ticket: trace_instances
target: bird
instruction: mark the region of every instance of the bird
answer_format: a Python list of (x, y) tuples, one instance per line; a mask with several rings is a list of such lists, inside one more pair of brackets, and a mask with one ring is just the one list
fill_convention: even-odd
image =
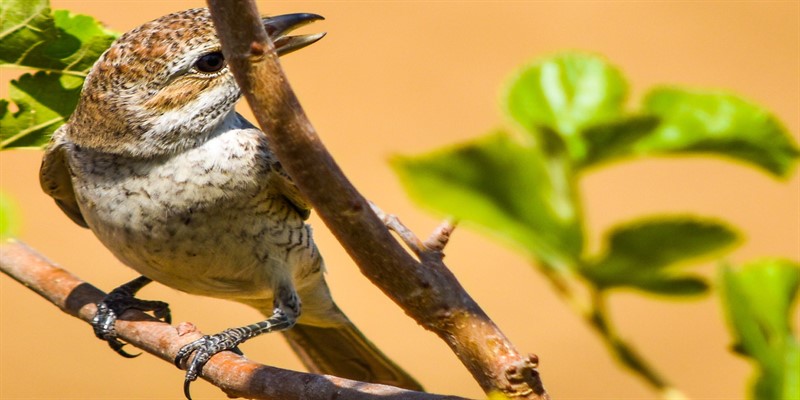
[[(242, 95), (226, 62), (208, 9), (197, 8), (169, 14), (141, 25), (120, 36), (98, 59), (86, 77), (77, 107), (66, 122), (53, 135), (45, 151), (40, 171), (41, 187), (74, 223), (91, 230), (100, 242), (123, 263), (141, 276), (111, 291), (98, 305), (98, 311), (92, 322), (95, 334), (123, 356), (130, 356), (114, 333), (114, 321), (130, 308), (149, 311), (169, 324), (171, 317), (167, 302), (136, 299), (135, 292), (153, 281), (187, 293), (236, 301), (257, 308), (266, 319), (201, 338), (180, 348), (175, 364), (186, 367), (184, 394), (190, 399), (189, 387), (212, 355), (227, 350), (238, 352), (240, 343), (262, 333), (281, 331), (309, 371), (421, 391), (421, 385), (368, 340), (335, 304), (324, 276), (325, 266), (307, 221), (312, 208), (274, 154), (267, 136), (233, 109)], [(296, 13), (263, 18), (263, 24), (280, 57), (318, 41), (325, 34), (287, 35), (295, 28), (324, 18), (316, 14)]]

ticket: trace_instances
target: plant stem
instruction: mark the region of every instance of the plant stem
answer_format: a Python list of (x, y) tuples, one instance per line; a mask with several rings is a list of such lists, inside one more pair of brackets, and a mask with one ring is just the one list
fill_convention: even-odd
[(633, 373), (641, 377), (648, 384), (660, 392), (666, 399), (685, 398), (679, 391), (671, 386), (662, 375), (649, 364), (631, 344), (627, 342), (618, 335), (609, 317), (606, 300), (603, 292), (592, 286), (590, 290), (591, 306), (592, 313), (588, 316), (587, 321), (601, 336), (615, 358)]
[(541, 269), (564, 301), (592, 327), (600, 336), (614, 357), (627, 369), (644, 380), (649, 385), (659, 392), (662, 399), (671, 400), (688, 399), (683, 393), (668, 383), (666, 379), (647, 362), (631, 344), (627, 342), (618, 335), (610, 319), (604, 293), (595, 286), (590, 286), (588, 299), (579, 295), (575, 288), (577, 279), (544, 265)]

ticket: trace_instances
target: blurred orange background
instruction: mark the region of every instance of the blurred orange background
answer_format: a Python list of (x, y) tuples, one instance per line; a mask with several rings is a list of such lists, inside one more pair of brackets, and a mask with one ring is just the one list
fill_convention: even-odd
[[(465, 2), (259, 1), (262, 13), (315, 12), (328, 18), (303, 30), (329, 32), (321, 42), (283, 59), (283, 64), (306, 110), (332, 154), (362, 193), (387, 211), (396, 214), (421, 236), (426, 236), (439, 222), (409, 202), (386, 162), (393, 153), (414, 154), (480, 135), (507, 122), (498, 105), (500, 90), (509, 74), (526, 61), (562, 50), (581, 49), (605, 55), (625, 72), (632, 86), (631, 104), (634, 108), (648, 87), (662, 83), (731, 90), (773, 110), (797, 140), (800, 129), (800, 1), (672, 2), (593, 1)], [(746, 242), (727, 258), (738, 263), (764, 255), (800, 259), (800, 178), (778, 181), (758, 171), (719, 159), (683, 157), (619, 163), (590, 174), (581, 182), (592, 245), (596, 250), (601, 232), (615, 223), (650, 213), (693, 213), (726, 219), (746, 234)], [(657, 396), (612, 361), (598, 338), (564, 305), (524, 258), (465, 228), (458, 228), (446, 251), (448, 264), (466, 288), (522, 352), (538, 353), (543, 381), (555, 399), (637, 399)], [(180, 399), (183, 372), (149, 355), (127, 361), (96, 339), (88, 325), (63, 313), (4, 275), (0, 279), (0, 399)], [(743, 399), (751, 366), (727, 350), (730, 342), (716, 294), (677, 302), (623, 291), (612, 297), (612, 314), (621, 331), (677, 387), (693, 398)], [(316, 216), (312, 217), (318, 243), (327, 260), (329, 281), (338, 304), (372, 340), (434, 392), (482, 398), (481, 390), (442, 341), (419, 327), (365, 279)], [(90, 232), (75, 225), (39, 190), (37, 174), (41, 153), (36, 151), (0, 152), (0, 186), (19, 203), (23, 225), (20, 238), (64, 267), (106, 291), (136, 276), (107, 252)], [(208, 333), (260, 320), (256, 311), (232, 302), (186, 295), (155, 283), (141, 292), (142, 297), (170, 302), (176, 322), (191, 321)], [(92, 15), (120, 33), (172, 11), (204, 6), (203, 1), (52, 1), (52, 7)], [(249, 359), (290, 369), (302, 368), (278, 334), (252, 339), (242, 347)], [(225, 398), (223, 393), (203, 381), (193, 385), (194, 398)], [(7, 97), (7, 84), (19, 71), (0, 68), (0, 96)], [(707, 262), (700, 270), (713, 278), (716, 265)], [(253, 121), (244, 104), (239, 109)]]

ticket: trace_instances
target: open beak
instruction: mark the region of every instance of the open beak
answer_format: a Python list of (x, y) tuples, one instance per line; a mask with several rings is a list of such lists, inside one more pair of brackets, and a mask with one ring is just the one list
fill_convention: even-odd
[(308, 13), (295, 13), (263, 18), (262, 20), (267, 33), (274, 44), (279, 56), (289, 53), (307, 46), (317, 41), (325, 36), (325, 32), (313, 34), (291, 36), (287, 36), (286, 34), (302, 26), (317, 20), (325, 19), (320, 15)]

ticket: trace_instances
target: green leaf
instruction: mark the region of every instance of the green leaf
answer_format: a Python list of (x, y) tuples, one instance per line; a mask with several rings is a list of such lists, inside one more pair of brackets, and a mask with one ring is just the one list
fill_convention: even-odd
[(610, 65), (602, 58), (587, 54), (572, 53), (558, 55), (532, 64), (524, 68), (513, 77), (506, 98), (505, 106), (510, 116), (535, 136), (537, 131), (543, 128), (547, 128), (565, 137), (570, 154), (573, 159), (582, 159), (586, 150), (578, 135), (581, 130), (587, 127), (615, 120), (621, 115), (623, 103), (627, 92), (627, 85), (620, 71)]
[[(9, 91), (10, 99), (0, 99), (0, 150), (19, 147), (41, 147), (47, 143), (51, 134), (65, 122), (76, 106), (83, 81), (91, 66), (116, 38), (117, 34), (107, 30), (93, 18), (83, 15), (75, 15), (63, 10), (51, 12), (47, 0), (1, 0), (0, 5), (0, 66), (10, 66), (40, 70), (34, 75), (26, 74), (11, 83)], [(16, 110), (10, 109), (11, 102), (16, 103)]]
[(581, 137), (586, 146), (586, 152), (583, 159), (576, 160), (578, 168), (586, 168), (621, 157), (630, 156), (632, 148), (635, 143), (653, 132), (659, 126), (659, 119), (651, 115), (634, 115), (620, 118), (614, 121), (589, 127), (580, 132)]
[(662, 119), (662, 123), (656, 131), (636, 145), (634, 151), (639, 154), (680, 153), (701, 153), (718, 155), (749, 163), (777, 176), (788, 176), (800, 152), (789, 134), (777, 119), (766, 110), (734, 95), (719, 93), (696, 92), (673, 88), (654, 89), (646, 98), (643, 105), (646, 111)]
[(737, 234), (729, 227), (718, 222), (687, 217), (659, 217), (638, 220), (612, 229), (607, 239), (607, 248), (602, 256), (585, 264), (581, 271), (583, 275), (601, 289), (616, 287), (631, 287), (655, 293), (677, 295), (702, 293), (708, 287), (701, 278), (687, 275), (675, 271), (671, 267), (702, 256), (706, 256), (730, 246), (737, 241)]
[(62, 9), (51, 14), (48, 1), (44, 0), (4, 0), (0, 6), (0, 63), (54, 72), (59, 72), (85, 76), (96, 59), (111, 45), (117, 34), (106, 29), (98, 22), (89, 16), (72, 14)]
[(406, 189), (417, 202), (440, 213), (453, 216), (484, 228), (495, 235), (556, 267), (573, 267), (582, 250), (581, 217), (575, 203), (571, 176), (565, 159), (563, 142), (554, 134), (545, 135), (544, 146), (536, 147), (517, 142), (501, 131), (476, 141), (418, 156), (397, 156), (392, 159), (392, 165)]
[(48, 0), (3, 0), (0, 4), (0, 39), (0, 64), (7, 64), (24, 65), (25, 51), (31, 51), (45, 43), (47, 39), (51, 39), (54, 29)]
[(722, 267), (719, 279), (722, 290), (722, 300), (735, 341), (735, 346), (746, 356), (752, 358), (756, 366), (756, 372), (752, 390), (755, 398), (762, 399), (779, 399), (800, 398), (800, 342), (792, 329), (791, 318), (800, 286), (800, 264), (787, 260), (768, 259), (752, 262), (736, 269), (729, 266)]
[(0, 240), (17, 235), (18, 234), (20, 225), (19, 220), (19, 210), (15, 202), (8, 196), (4, 192), (0, 191)]
[(666, 273), (660, 273), (646, 274), (639, 274), (631, 279), (627, 282), (622, 282), (613, 286), (620, 287), (629, 287), (634, 288), (655, 294), (673, 296), (694, 296), (702, 294), (708, 291), (709, 286), (705, 279), (699, 276), (684, 275), (676, 276), (672, 276)]
[(79, 97), (82, 80), (53, 73), (38, 72), (34, 75), (28, 74), (23, 75), (19, 80), (12, 81), (9, 92), (11, 99), (17, 106), (18, 112), (10, 112), (8, 102), (0, 99), (0, 150), (15, 147), (40, 147), (46, 144), (53, 132), (64, 123), (76, 107)]

